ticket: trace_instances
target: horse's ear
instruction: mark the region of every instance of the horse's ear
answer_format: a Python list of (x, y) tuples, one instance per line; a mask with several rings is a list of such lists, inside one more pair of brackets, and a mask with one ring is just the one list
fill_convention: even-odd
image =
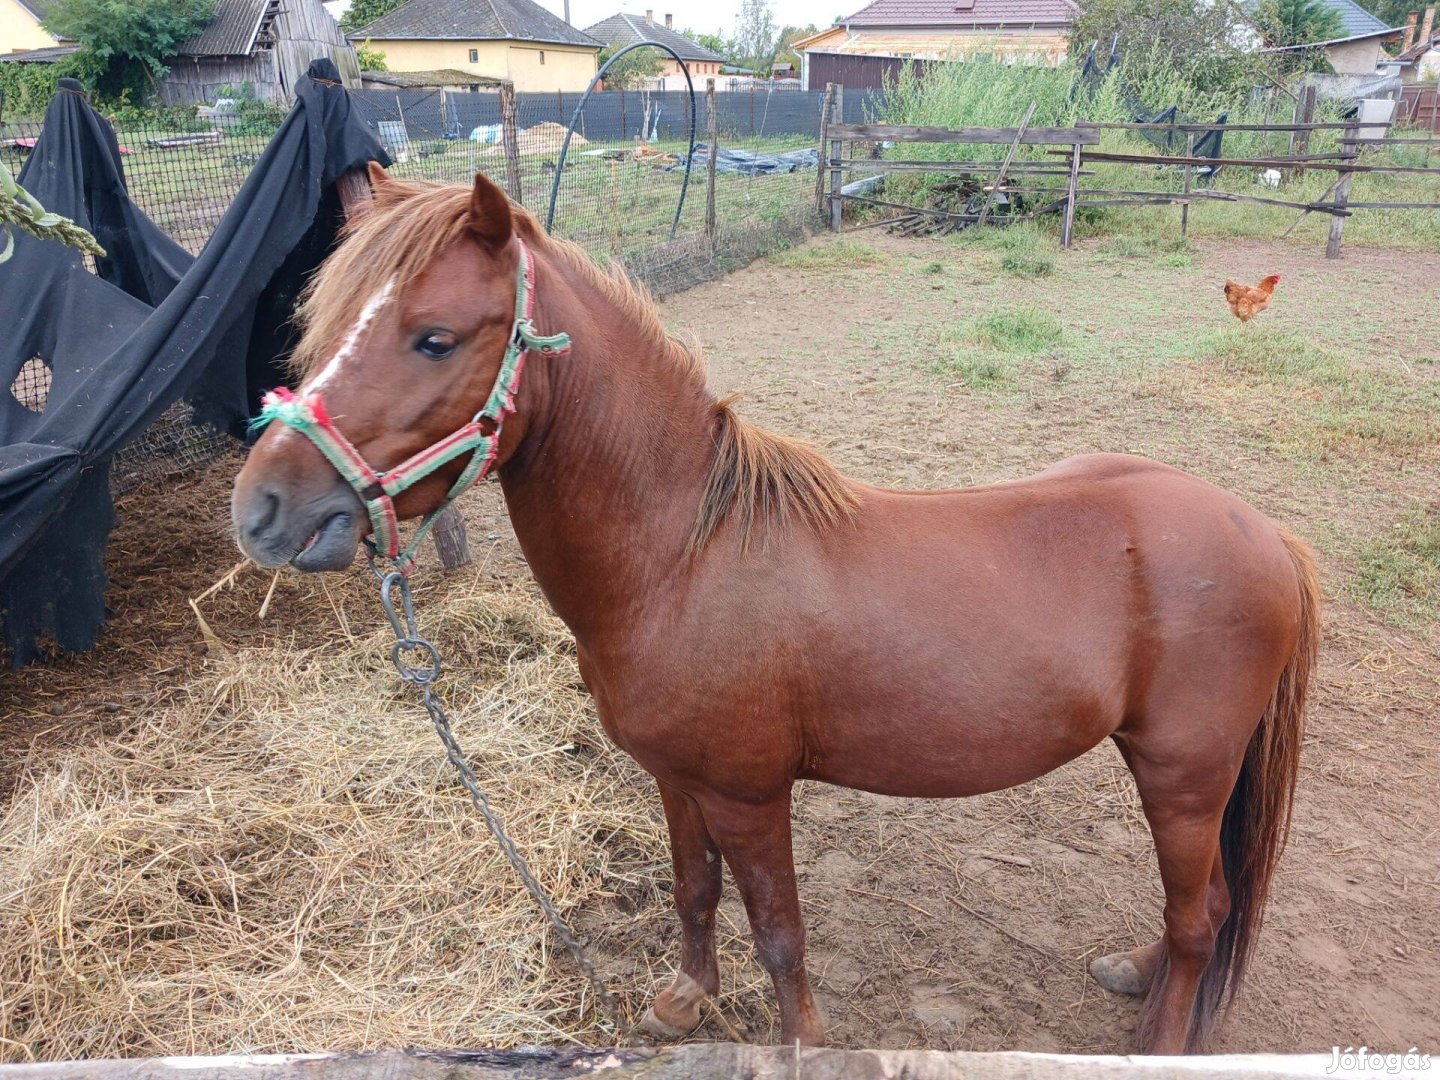
[(499, 251), (507, 245), (513, 233), (513, 219), (509, 199), (502, 190), (481, 173), (476, 173), (470, 201), (469, 214), (469, 227), (473, 235), (484, 245), (493, 251)]
[(390, 178), (385, 169), (375, 161), (369, 161), (367, 170), (374, 203), (377, 207), (390, 206), (404, 199), (400, 184)]

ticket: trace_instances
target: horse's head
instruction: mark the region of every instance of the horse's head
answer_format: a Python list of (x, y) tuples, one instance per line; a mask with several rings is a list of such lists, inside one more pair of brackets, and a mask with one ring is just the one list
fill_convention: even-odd
[[(501, 462), (523, 436), (524, 417), (513, 417), (499, 438), (494, 432), (510, 402), (490, 409), (504, 364), (515, 370), (524, 353), (510, 347), (517, 324), (517, 285), (528, 259), (505, 194), (480, 175), (471, 190), (396, 181), (372, 165), (373, 202), (350, 226), (348, 237), (318, 273), (301, 311), (303, 334), (293, 360), (303, 377), (297, 392), (272, 394), (267, 400), (268, 428), (257, 442), (235, 483), (231, 512), (241, 550), (262, 567), (290, 564), (303, 571), (338, 570), (351, 564), (359, 543), (376, 520), (376, 539), (384, 551), (383, 521), (423, 516), (441, 505), (467, 466)], [(437, 442), (455, 455), (435, 469)]]

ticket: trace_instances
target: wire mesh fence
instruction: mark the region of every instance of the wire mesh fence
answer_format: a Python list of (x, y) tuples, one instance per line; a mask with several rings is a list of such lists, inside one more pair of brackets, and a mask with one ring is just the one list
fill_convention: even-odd
[[(686, 161), (690, 151), (691, 98), (683, 91), (605, 91), (590, 95), (562, 163), (561, 151), (581, 94), (365, 90), (351, 92), (356, 107), (392, 155), (395, 176), (467, 183), (478, 170), (490, 176), (543, 222), (553, 209), (553, 233), (579, 243), (600, 262), (617, 261), (660, 296), (676, 292), (798, 240), (814, 221), (816, 160), (823, 94), (769, 89), (725, 90), (710, 95), (698, 84), (694, 101), (695, 153), (686, 186)], [(130, 198), (192, 254), (200, 252), (278, 127), (269, 117), (246, 117), (229, 125), (178, 117), (115, 121)], [(183, 403), (170, 409), (114, 462), (112, 486), (119, 492), (210, 460), (234, 444), (226, 437), (195, 427)], [(17, 174), (40, 134), (40, 122), (8, 121), (0, 132), (0, 158)], [(872, 104), (863, 92), (845, 96), (846, 119), (864, 120)], [(28, 397), (41, 393), (39, 372), (24, 387)]]

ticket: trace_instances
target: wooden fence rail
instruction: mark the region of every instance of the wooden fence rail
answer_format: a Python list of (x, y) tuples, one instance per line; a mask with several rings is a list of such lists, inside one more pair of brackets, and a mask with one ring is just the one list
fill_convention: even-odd
[[(824, 111), (816, 195), (822, 213), (828, 206), (832, 231), (841, 230), (843, 205), (852, 203), (905, 211), (906, 215), (870, 225), (920, 220), (923, 231), (943, 230), (963, 224), (1008, 223), (1052, 212), (1062, 212), (1061, 246), (1071, 246), (1076, 209), (1085, 206), (1179, 206), (1181, 235), (1188, 230), (1190, 205), (1196, 202), (1241, 202), (1299, 210), (1301, 216), (1283, 235), (1287, 235), (1310, 213), (1328, 214), (1331, 220), (1326, 252), (1329, 259), (1339, 257), (1345, 220), (1358, 210), (1440, 210), (1440, 184), (1434, 201), (1350, 200), (1354, 177), (1385, 174), (1440, 178), (1440, 166), (1394, 165), (1361, 161), (1363, 152), (1395, 146), (1426, 148), (1423, 158), (1440, 151), (1440, 141), (1390, 134), (1388, 122), (1313, 123), (1313, 101), (1308, 94), (1297, 102), (1295, 122), (1258, 124), (1103, 122), (1080, 121), (1068, 128), (1028, 126), (1028, 118), (1017, 127), (997, 128), (840, 123), (838, 112)], [(974, 177), (983, 196), (982, 208), (914, 206), (879, 197), (873, 189), (845, 191), (845, 173), (926, 175)], [(1314, 171), (1335, 174), (1335, 181), (1319, 199), (1244, 194), (1196, 186), (1196, 169), (1247, 168), (1278, 171), (1285, 180)], [(892, 159), (845, 154), (844, 147), (862, 142), (892, 144), (963, 144), (1007, 146), (1003, 158), (979, 160), (917, 160), (912, 156)], [(1289, 154), (1263, 157), (1205, 157), (1194, 154), (1197, 135), (1217, 131), (1289, 134)], [(1138, 165), (1182, 170), (1184, 183), (1180, 191), (1139, 190), (1112, 186), (1081, 187), (1081, 179), (1096, 177), (1096, 165)], [(1165, 132), (1185, 138), (1186, 152), (1178, 155), (1100, 151), (1101, 131)], [(990, 215), (991, 205), (1000, 194), (1055, 197), (1025, 214)], [(1309, 153), (1312, 133), (1340, 131), (1337, 151)], [(1037, 147), (1055, 160), (1015, 159), (1020, 146)], [(832, 84), (828, 93), (837, 101), (844, 89)], [(1367, 135), (1377, 127), (1387, 133), (1379, 138)]]

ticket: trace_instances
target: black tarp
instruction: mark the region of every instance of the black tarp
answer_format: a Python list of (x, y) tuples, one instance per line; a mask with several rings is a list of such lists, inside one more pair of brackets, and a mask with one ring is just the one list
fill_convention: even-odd
[[(104, 556), (113, 517), (108, 478), (111, 457), (182, 396), (194, 404), (197, 420), (241, 434), (260, 391), (282, 380), (279, 362), (290, 344), (288, 323), (300, 288), (331, 247), (344, 216), (333, 184), (346, 170), (389, 158), (351, 106), (332, 62), (318, 59), (297, 86), (296, 105), (265, 151), (199, 256), (192, 260), (129, 200), (114, 131), (89, 107), (78, 84), (65, 85), (48, 109), (43, 132), (19, 179), (47, 209), (74, 219), (95, 234), (108, 253), (91, 275), (78, 252), (17, 234), (15, 256), (0, 268), (0, 593), (0, 628), (14, 664), (31, 661), (46, 637), (69, 651), (93, 646), (104, 618)], [(49, 389), (39, 412), (21, 402), (9, 388), (33, 357), (49, 367)]]

